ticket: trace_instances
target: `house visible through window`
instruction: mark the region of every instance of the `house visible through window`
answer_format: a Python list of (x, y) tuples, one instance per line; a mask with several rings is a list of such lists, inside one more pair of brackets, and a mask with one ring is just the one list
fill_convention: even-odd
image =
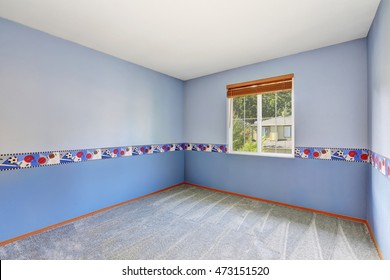
[(283, 134), (285, 139), (290, 138), (291, 138), (291, 125), (289, 126), (284, 126), (283, 129)]
[(293, 156), (294, 144), (293, 131), (294, 131), (293, 108), (293, 74), (270, 78), (226, 86), (228, 90), (227, 96), (229, 100), (229, 146), (232, 153), (248, 153), (262, 155), (289, 156)]

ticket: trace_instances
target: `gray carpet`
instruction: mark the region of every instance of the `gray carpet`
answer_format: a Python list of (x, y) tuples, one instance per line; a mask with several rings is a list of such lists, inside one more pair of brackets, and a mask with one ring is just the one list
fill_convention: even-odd
[(13, 243), (0, 247), (0, 259), (213, 259), (376, 259), (380, 258), (364, 224), (293, 209), (189, 186), (184, 185), (125, 205)]

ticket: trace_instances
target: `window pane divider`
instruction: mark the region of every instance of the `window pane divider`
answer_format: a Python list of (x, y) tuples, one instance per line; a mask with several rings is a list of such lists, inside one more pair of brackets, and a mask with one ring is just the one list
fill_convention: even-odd
[[(262, 153), (262, 118), (261, 114), (262, 104), (262, 95), (257, 95), (257, 133), (258, 133), (257, 138), (257, 149), (258, 153)], [(258, 118), (260, 117), (261, 119)]]

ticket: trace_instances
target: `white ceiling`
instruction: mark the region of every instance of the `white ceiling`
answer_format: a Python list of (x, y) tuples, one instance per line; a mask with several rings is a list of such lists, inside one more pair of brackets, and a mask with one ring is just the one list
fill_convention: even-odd
[(190, 79), (233, 68), (360, 38), (367, 36), (368, 31), (375, 15), (380, 0), (54, 0), (0, 0), (0, 16), (96, 50), (152, 69), (183, 80)]

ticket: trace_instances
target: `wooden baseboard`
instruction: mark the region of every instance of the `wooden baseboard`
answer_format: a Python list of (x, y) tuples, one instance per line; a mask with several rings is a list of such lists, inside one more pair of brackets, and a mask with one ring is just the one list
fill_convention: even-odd
[(366, 223), (367, 221), (363, 219), (347, 216), (319, 210), (294, 205), (280, 202), (251, 196), (228, 191), (221, 190), (204, 186), (199, 185), (190, 183), (188, 182), (183, 183), (185, 184), (201, 188), (210, 190), (227, 194), (242, 197), (251, 199), (276, 205), (283, 206), (300, 210), (321, 214), (328, 216), (335, 217), (343, 219), (362, 223)]
[(0, 242), (0, 246), (4, 246), (5, 245), (25, 238), (41, 233), (54, 229), (59, 227), (73, 222), (87, 217), (92, 216), (105, 211), (118, 207), (137, 200), (148, 197), (161, 192), (180, 186), (184, 184), (185, 183), (179, 183), (148, 194), (128, 200), (120, 203), (103, 208), (83, 215), (74, 218), (58, 223), (33, 231), (7, 240), (3, 241)]
[(365, 222), (365, 223), (367, 227), (370, 234), (372, 240), (375, 246), (379, 256), (383, 261), (384, 259), (384, 257), (381, 251), (377, 242), (376, 243), (376, 239), (371, 227), (368, 221)]

